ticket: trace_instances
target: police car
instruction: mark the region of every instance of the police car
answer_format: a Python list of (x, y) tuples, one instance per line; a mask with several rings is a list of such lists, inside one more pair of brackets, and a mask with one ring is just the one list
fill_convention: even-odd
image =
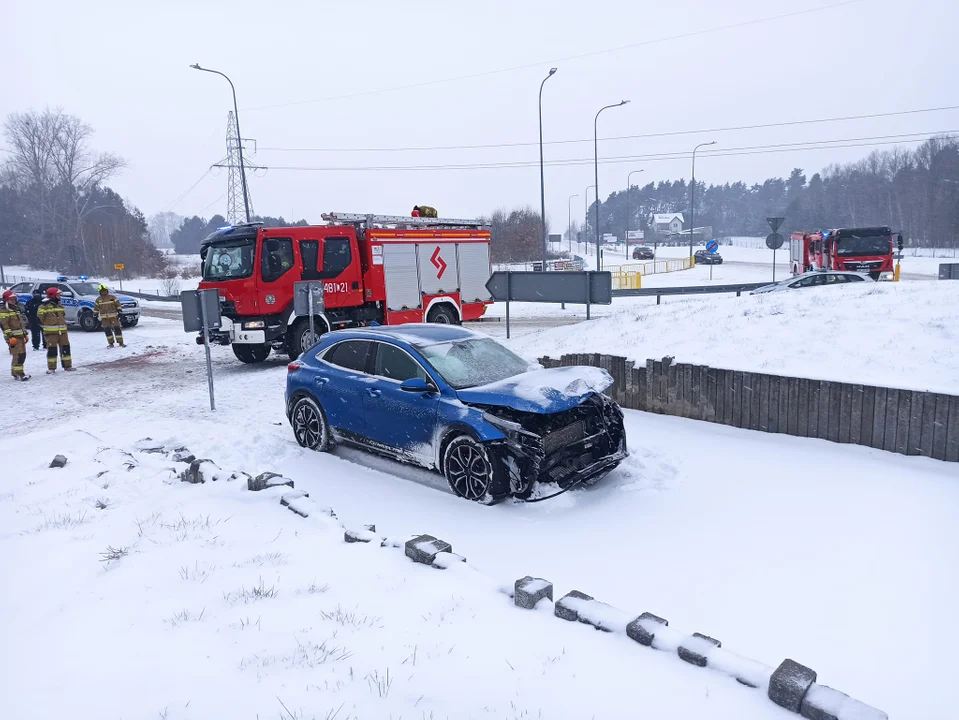
[[(94, 331), (100, 328), (100, 322), (93, 313), (94, 303), (99, 294), (98, 287), (100, 283), (88, 281), (84, 275), (76, 279), (60, 276), (54, 281), (38, 281), (25, 282), (14, 285), (11, 290), (16, 293), (21, 304), (25, 304), (32, 296), (33, 290), (38, 289), (45, 295), (47, 288), (56, 287), (61, 290), (61, 301), (65, 311), (68, 325), (75, 325), (88, 332)], [(140, 317), (139, 301), (131, 297), (114, 293), (121, 304), (120, 320), (123, 327), (128, 328), (137, 325)]]

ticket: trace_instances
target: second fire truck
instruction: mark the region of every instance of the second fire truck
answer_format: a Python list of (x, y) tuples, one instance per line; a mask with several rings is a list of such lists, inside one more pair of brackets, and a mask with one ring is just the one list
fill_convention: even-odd
[(294, 313), (294, 283), (313, 280), (323, 284), (323, 310), (313, 313), (315, 335), (331, 330), (373, 324), (391, 325), (414, 322), (458, 323), (480, 318), (492, 300), (486, 284), (491, 275), (489, 230), (480, 221), (332, 213), (322, 215), (328, 225), (272, 228), (253, 223), (220, 228), (204, 240), (201, 249), (203, 274), (200, 289), (217, 288), (224, 321), (222, 329), (211, 333), (210, 342), (232, 346), (236, 358), (246, 363), (263, 362), (273, 349), (288, 354), (292, 360), (314, 344), (316, 338), (310, 329), (310, 317)]
[[(790, 261), (792, 274), (796, 275), (815, 270), (838, 270), (853, 271), (867, 274), (874, 280), (894, 280), (893, 234), (889, 227), (876, 227), (848, 228), (812, 232), (814, 233), (794, 232), (790, 239)], [(896, 238), (901, 252), (903, 242), (901, 233)]]

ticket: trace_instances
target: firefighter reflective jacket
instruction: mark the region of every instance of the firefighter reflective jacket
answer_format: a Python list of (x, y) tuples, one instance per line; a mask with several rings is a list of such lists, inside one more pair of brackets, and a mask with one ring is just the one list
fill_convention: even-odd
[(11, 307), (4, 303), (0, 307), (0, 326), (3, 332), (3, 337), (7, 344), (14, 337), (18, 343), (25, 344), (27, 336), (27, 322), (19, 305)]
[(67, 332), (65, 311), (62, 305), (58, 302), (46, 298), (42, 302), (38, 312), (38, 318), (45, 334), (52, 334), (57, 333), (64, 334)]
[(109, 294), (105, 295), (101, 294), (96, 299), (94, 305), (94, 312), (102, 319), (100, 320), (117, 318), (120, 314), (121, 306), (120, 301), (113, 295)]
[(423, 205), (419, 205), (420, 216), (426, 218), (438, 218), (437, 210), (430, 206)]

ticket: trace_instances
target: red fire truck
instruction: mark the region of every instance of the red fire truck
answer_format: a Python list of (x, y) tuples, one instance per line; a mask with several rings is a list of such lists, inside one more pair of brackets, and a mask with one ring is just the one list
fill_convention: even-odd
[(316, 336), (329, 330), (379, 323), (387, 325), (415, 322), (457, 323), (480, 318), (492, 300), (486, 284), (491, 275), (489, 230), (480, 221), (332, 213), (322, 215), (327, 225), (277, 228), (264, 228), (258, 222), (220, 228), (203, 241), (201, 251), (203, 278), (198, 287), (218, 289), (224, 326), (210, 335), (211, 342), (231, 346), (237, 358), (246, 363), (263, 362), (274, 349), (295, 358), (316, 342), (310, 329), (309, 314), (297, 316), (294, 310), (294, 282), (321, 281), (323, 286), (323, 312), (313, 312)]
[[(893, 234), (889, 227), (845, 228), (810, 233), (794, 232), (790, 239), (790, 258), (792, 275), (796, 275), (815, 270), (845, 270), (869, 274), (875, 280), (894, 280)], [(898, 246), (901, 251), (903, 241), (901, 233), (898, 237)]]

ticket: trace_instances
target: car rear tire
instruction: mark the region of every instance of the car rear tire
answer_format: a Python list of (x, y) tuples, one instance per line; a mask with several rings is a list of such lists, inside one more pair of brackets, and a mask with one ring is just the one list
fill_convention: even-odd
[(232, 344), (232, 348), (235, 355), (241, 362), (248, 364), (255, 364), (265, 361), (271, 352), (271, 347), (267, 345)]
[(86, 332), (93, 332), (100, 328), (100, 324), (95, 315), (91, 312), (84, 312), (79, 315), (78, 319), (78, 323), (81, 329)]
[(447, 305), (441, 304), (433, 307), (428, 313), (427, 318), (427, 322), (431, 323), (446, 324), (457, 324), (458, 320), (456, 313)]
[(509, 495), (509, 483), (499, 462), (491, 456), (486, 446), (468, 435), (460, 435), (452, 440), (446, 445), (442, 458), (442, 469), (452, 492), (459, 497), (485, 505), (497, 504)]
[(300, 446), (309, 449), (320, 452), (327, 452), (332, 445), (330, 429), (323, 410), (312, 397), (306, 396), (296, 401), (293, 406), (290, 416), (295, 438)]

